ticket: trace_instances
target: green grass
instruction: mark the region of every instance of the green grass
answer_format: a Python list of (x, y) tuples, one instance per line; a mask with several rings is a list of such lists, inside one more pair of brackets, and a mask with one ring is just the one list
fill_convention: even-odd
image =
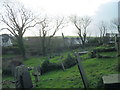
[(94, 48), (95, 49), (100, 49), (109, 48), (109, 45), (103, 45), (99, 46)]
[[(45, 60), (50, 59), (48, 60), (52, 63), (57, 63), (61, 62), (61, 57), (62, 56), (55, 56), (52, 58), (48, 58), (48, 56), (44, 57), (40, 56), (42, 57), (32, 57), (24, 61), (24, 64), (27, 66), (33, 67), (39, 65), (41, 65)], [(63, 61), (66, 57), (67, 58), (68, 53), (70, 53), (70, 55), (74, 55), (70, 52), (67, 52), (65, 53), (66, 52), (62, 53), (63, 59), (62, 59)]]
[[(84, 68), (84, 70), (86, 74), (89, 84), (89, 87), (92, 88), (96, 88), (98, 87), (100, 83), (99, 83), (103, 75), (118, 73), (120, 73), (117, 69), (118, 61), (120, 62), (120, 57), (118, 58), (119, 57), (107, 58), (101, 58), (103, 59), (97, 58), (88, 58), (89, 56), (89, 54), (86, 54), (81, 56), (82, 60), (82, 64)], [(41, 76), (40, 77), (40, 81), (38, 83), (38, 87), (36, 88), (82, 88), (84, 87), (82, 81), (77, 65), (76, 65), (72, 67), (65, 70), (66, 71), (60, 70), (59, 70), (48, 72), (44, 74)], [(35, 66), (40, 64), (40, 66), (43, 62), (43, 61), (47, 59), (47, 57), (40, 57), (34, 58), (34, 57), (29, 59), (25, 61), (24, 60), (24, 64), (28, 66)], [(102, 52), (99, 54), (103, 55), (112, 56), (116, 56), (117, 53), (115, 52)], [(55, 56), (55, 57), (50, 59), (50, 62), (56, 63), (60, 63), (59, 62), (60, 57), (59, 56)], [(7, 80), (11, 80), (14, 78), (10, 77), (6, 77), (3, 79)], [(64, 58), (66, 58), (68, 53), (69, 52), (62, 54)], [(34, 84), (35, 84), (34, 80), (35, 80), (34, 76), (31, 75), (33, 83)]]
[(32, 57), (24, 61), (24, 63), (27, 67), (28, 66), (32, 67), (40, 65), (44, 62), (45, 59), (46, 61), (46, 57), (40, 57), (34, 58), (36, 57)]
[(12, 54), (8, 54), (6, 55), (2, 55), (2, 58), (9, 58), (17, 56)]
[(51, 59), (48, 60), (53, 63), (58, 63), (62, 60), (60, 60), (60, 56), (57, 56)]
[(113, 52), (101, 52), (100, 55), (112, 56), (115, 57), (117, 55), (115, 51)]
[[(61, 71), (56, 71), (44, 74), (45, 75), (41, 76), (41, 81), (39, 83), (39, 87), (42, 88), (46, 87), (53, 88), (62, 88), (60, 87), (67, 88), (80, 88), (78, 87), (82, 88), (83, 86), (83, 84), (81, 80), (77, 66), (75, 66), (73, 67), (68, 69), (64, 72), (60, 70)], [(98, 83), (101, 79), (102, 76), (105, 75), (109, 74), (118, 73), (118, 70), (117, 72), (116, 67), (118, 63), (118, 61), (120, 58), (103, 59), (101, 59), (103, 60), (95, 58), (93, 59), (88, 59), (84, 61), (83, 60), (83, 65), (85, 69), (84, 69), (86, 73), (90, 87), (90, 88), (94, 88), (98, 86), (99, 83)], [(52, 80), (50, 79), (51, 77), (52, 79)], [(46, 81), (48, 82), (45, 82)]]

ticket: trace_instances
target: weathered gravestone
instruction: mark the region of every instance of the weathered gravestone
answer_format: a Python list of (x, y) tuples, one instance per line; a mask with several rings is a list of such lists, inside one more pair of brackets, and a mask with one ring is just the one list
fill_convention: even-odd
[(15, 80), (16, 80), (15, 84), (16, 88), (32, 88), (33, 87), (32, 82), (30, 75), (29, 71), (28, 73), (28, 68), (26, 66), (22, 65), (18, 66), (17, 66), (15, 70)]
[(15, 68), (18, 66), (22, 65), (22, 63), (23, 62), (14, 60), (10, 62), (11, 71), (12, 75), (15, 75)]
[(75, 55), (77, 58), (78, 68), (83, 82), (84, 86), (84, 88), (88, 88), (88, 81), (86, 77), (86, 75), (84, 71), (84, 69), (82, 65), (81, 60), (78, 53), (76, 52), (75, 51)]
[(107, 88), (109, 90), (111, 88), (119, 88), (120, 90), (120, 74), (108, 74), (110, 75), (106, 75), (102, 77), (103, 83), (105, 88)]
[(61, 56), (60, 61), (61, 59), (61, 65), (64, 72), (65, 70), (65, 68), (62, 60), (63, 58), (63, 56)]
[(116, 34), (115, 39), (115, 44), (117, 51), (117, 56), (120, 56), (120, 34)]
[(41, 74), (41, 69), (40, 65), (37, 66), (37, 70), (39, 74), (40, 76)]
[(36, 66), (38, 67), (34, 67), (32, 74), (35, 78), (35, 79), (36, 84), (39, 80), (39, 76), (41, 75), (41, 71), (40, 66)]
[(89, 51), (85, 51), (81, 52), (78, 52), (79, 55), (87, 54), (88, 52)]

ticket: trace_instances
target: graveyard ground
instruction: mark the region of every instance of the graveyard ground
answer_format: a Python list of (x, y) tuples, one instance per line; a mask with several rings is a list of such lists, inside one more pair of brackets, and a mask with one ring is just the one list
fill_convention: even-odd
[[(120, 73), (118, 70), (118, 62), (120, 62), (120, 57), (116, 57), (116, 52), (114, 51), (110, 51), (112, 52), (100, 52), (99, 54), (103, 55), (112, 56), (114, 57), (110, 58), (91, 58), (89, 57), (89, 53), (85, 54), (79, 57), (83, 58), (82, 59), (82, 63), (89, 83), (89, 87), (92, 88), (98, 88), (102, 87), (102, 84), (101, 77), (104, 75), (118, 73)], [(35, 88), (82, 88), (84, 87), (79, 72), (77, 65), (76, 65), (72, 67), (65, 70), (66, 71), (60, 70), (59, 70), (48, 72), (40, 76), (40, 81), (36, 84), (39, 85)], [(40, 65), (42, 64), (46, 57), (32, 57), (29, 59), (24, 61), (24, 64), (27, 66), (31, 67), (35, 66)], [(59, 63), (59, 60), (57, 60), (61, 57), (57, 56), (55, 56), (49, 60), (51, 61), (49, 62)], [(3, 76), (3, 80), (6, 81), (13, 80), (15, 79), (11, 76)], [(14, 84), (9, 84), (3, 85), (3, 89), (5, 87), (15, 87)], [(68, 53), (73, 53), (71, 52), (65, 52), (62, 54), (64, 58), (66, 57)], [(33, 84), (35, 85), (34, 79), (35, 81), (34, 75), (33, 77), (31, 73)], [(90, 51), (92, 50), (90, 49), (86, 49)], [(104, 48), (102, 47), (96, 47), (99, 48)]]

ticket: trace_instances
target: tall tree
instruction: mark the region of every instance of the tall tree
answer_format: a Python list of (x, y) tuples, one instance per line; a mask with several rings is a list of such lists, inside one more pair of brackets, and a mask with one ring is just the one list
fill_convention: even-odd
[(71, 21), (77, 29), (78, 30), (78, 34), (82, 42), (82, 45), (84, 45), (86, 41), (87, 31), (87, 29), (90, 24), (92, 20), (91, 18), (87, 16), (83, 17), (75, 16), (71, 16), (70, 19)]
[[(46, 50), (49, 50), (50, 52), (51, 46), (51, 39), (55, 36), (56, 32), (64, 27), (63, 25), (64, 19), (65, 18), (55, 18), (51, 20), (49, 17), (45, 17), (43, 21), (39, 24), (40, 26), (39, 31), (40, 35), (40, 39), (42, 39), (42, 52), (44, 56), (46, 54)], [(51, 35), (50, 33), (51, 31)]]
[(49, 35), (49, 39), (48, 43), (49, 47), (48, 48), (50, 51), (51, 53), (51, 40), (55, 35), (57, 31), (58, 33), (58, 31), (66, 26), (65, 19), (64, 17), (57, 17), (56, 19), (55, 17), (52, 23), (53, 23), (52, 33), (53, 34)]
[(41, 42), (42, 40), (42, 45), (41, 50), (42, 48), (42, 53), (45, 57), (46, 53), (46, 47), (47, 49), (46, 39), (49, 29), (50, 31), (49, 26), (49, 20), (45, 17), (43, 21), (40, 23), (39, 24), (39, 28), (38, 26), (39, 30), (39, 34), (40, 38), (39, 38)]
[(1, 20), (6, 26), (7, 27), (0, 29), (2, 30), (7, 29), (12, 35), (16, 37), (18, 45), (21, 51), (21, 53), (24, 59), (25, 58), (26, 58), (25, 48), (23, 40), (23, 36), (27, 29), (28, 30), (30, 28), (35, 26), (37, 24), (34, 22), (35, 18), (32, 13), (32, 12), (26, 9), (25, 9), (23, 5), (15, 7), (14, 8), (14, 4), (12, 2), (13, 6), (10, 4), (8, 5), (6, 2), (3, 6), (5, 7), (5, 13), (1, 14)]
[(100, 38), (99, 42), (102, 43), (106, 42), (105, 41), (105, 37), (107, 32), (108, 27), (107, 22), (103, 21), (100, 21), (98, 25), (98, 26), (100, 33)]

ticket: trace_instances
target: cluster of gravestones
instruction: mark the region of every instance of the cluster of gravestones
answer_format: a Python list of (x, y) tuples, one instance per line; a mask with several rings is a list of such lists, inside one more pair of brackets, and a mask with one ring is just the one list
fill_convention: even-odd
[[(32, 70), (32, 68), (29, 68), (24, 65), (19, 65), (21, 66), (17, 66), (15, 69), (15, 74), (14, 72), (15, 78), (15, 84), (16, 88), (33, 88), (33, 86), (31, 78), (29, 71), (30, 70)], [(76, 52), (75, 53), (76, 58), (77, 57), (76, 61), (77, 59), (77, 63), (80, 74), (85, 88), (88, 88), (89, 86), (88, 81), (86, 75), (84, 71), (84, 69), (81, 62), (81, 58), (79, 57), (80, 53)], [(37, 81), (38, 83), (40, 79), (39, 78), (40, 74), (41, 76), (41, 71), (40, 66), (36, 66), (38, 67), (34, 67), (33, 70), (32, 74), (35, 78), (35, 82), (37, 86)], [(61, 61), (61, 64), (64, 71), (65, 69), (63, 63)], [(107, 78), (104, 79), (103, 77), (103, 81)], [(106, 85), (104, 82), (103, 83)], [(86, 53), (85, 51), (84, 53)], [(118, 81), (117, 83), (119, 83)], [(83, 55), (83, 52), (82, 53)], [(61, 58), (62, 60), (62, 57)]]
[[(28, 89), (33, 88), (33, 84), (31, 79), (30, 72), (28, 71), (33, 70), (32, 74), (35, 78), (35, 82), (37, 87), (37, 82), (41, 81), (40, 80), (40, 78), (39, 78), (41, 74), (41, 70), (40, 66), (34, 67), (35, 68), (26, 67), (26, 66), (22, 64), (18, 66), (17, 65), (14, 71), (15, 83), (16, 88), (24, 88), (22, 89), (26, 88), (30, 88)], [(88, 87), (88, 83), (87, 80), (86, 75), (83, 69), (80, 58), (79, 59), (78, 53), (75, 53), (76, 57), (77, 55), (78, 68), (80, 72), (80, 74), (82, 78), (85, 89), (86, 88)], [(65, 68), (62, 62), (61, 63), (63, 70), (65, 70)], [(62, 56), (61, 59), (63, 58)]]
[(90, 54), (90, 58), (96, 58), (94, 57), (103, 58), (114, 58), (111, 56), (103, 56), (97, 53), (98, 52), (103, 52), (116, 51), (117, 49), (117, 55), (119, 58), (120, 54), (120, 34), (116, 34), (115, 39), (115, 48), (110, 48), (97, 50), (93, 50)]
[(97, 58), (95, 57), (100, 58), (113, 58), (115, 56), (111, 56), (101, 55), (98, 53), (94, 51), (93, 50), (90, 54), (90, 58)]
[[(30, 72), (29, 71), (33, 69), (29, 67), (27, 67), (24, 65), (20, 65), (16, 67), (14, 73), (15, 80), (15, 84), (16, 88), (33, 88), (33, 84), (31, 79)], [(39, 78), (41, 74), (41, 71), (40, 66), (36, 66), (38, 67), (34, 67), (33, 70), (32, 74), (35, 78), (35, 81), (37, 87), (37, 81), (38, 83), (40, 79)]]

